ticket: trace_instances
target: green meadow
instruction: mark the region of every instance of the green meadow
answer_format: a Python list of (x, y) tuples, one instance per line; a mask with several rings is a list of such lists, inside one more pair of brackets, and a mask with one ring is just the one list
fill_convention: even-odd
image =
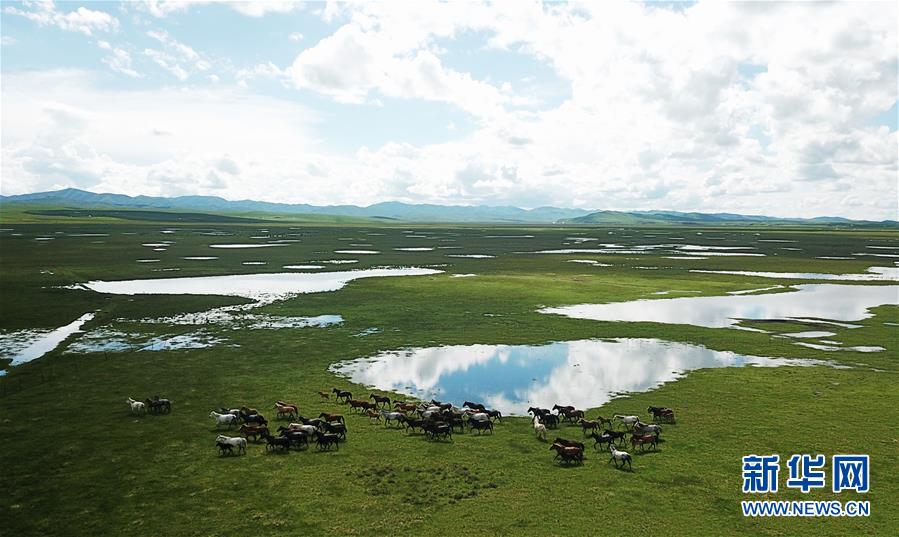
[[(854, 329), (807, 321), (743, 323), (767, 332), (644, 322), (599, 322), (537, 313), (539, 307), (693, 296), (721, 296), (731, 292), (821, 281), (696, 273), (690, 269), (850, 274), (894, 265), (894, 258), (857, 255), (870, 244), (899, 246), (897, 230), (759, 226), (738, 228), (428, 225), (351, 220), (279, 221), (149, 221), (77, 214), (4, 212), (0, 219), (0, 331), (59, 328), (92, 311), (96, 316), (54, 350), (32, 362), (7, 368), (0, 380), (0, 422), (4, 492), (0, 499), (0, 535), (565, 535), (896, 535), (899, 530), (899, 425), (898, 306), (879, 306)], [(322, 401), (317, 392), (338, 386), (364, 398), (374, 391), (332, 374), (327, 368), (337, 362), (404, 348), (472, 344), (534, 344), (593, 338), (655, 338), (755, 356), (825, 360), (848, 366), (701, 369), (649, 392), (622, 394), (587, 415), (638, 414), (646, 420), (649, 405), (675, 408), (678, 424), (665, 427), (658, 452), (634, 453), (633, 472), (618, 470), (588, 444), (585, 464), (567, 467), (554, 461), (547, 445), (535, 439), (528, 417), (504, 418), (492, 435), (456, 434), (452, 442), (433, 442), (373, 423), (332, 400)], [(136, 340), (185, 334), (198, 327), (147, 320), (248, 302), (240, 298), (209, 295), (107, 295), (71, 286), (89, 281), (283, 272), (282, 266), (352, 258), (358, 263), (326, 265), (325, 271), (389, 266), (428, 266), (444, 271), (435, 275), (360, 279), (337, 291), (301, 295), (256, 309), (252, 313), (286, 316), (342, 315), (344, 322), (336, 326), (253, 330), (210, 324), (201, 329), (225, 342), (207, 348), (65, 352), (88, 332), (104, 329), (132, 335)], [(219, 457), (214, 445), (213, 407), (245, 405), (258, 408), (277, 426), (271, 406), (279, 399), (297, 403), (304, 417), (339, 411), (347, 417), (348, 439), (335, 451), (300, 450), (278, 455), (252, 442), (245, 456)], [(865, 494), (816, 490), (806, 494), (784, 487), (787, 458), (793, 454), (867, 453), (871, 458), (871, 491)], [(766, 256), (668, 259), (669, 254), (538, 254), (540, 250), (592, 247), (569, 238), (590, 237), (627, 247), (672, 242), (754, 247)], [(741, 499), (810, 500), (871, 500), (870, 518), (743, 518)], [(780, 453), (781, 491), (757, 497), (741, 493), (741, 456)], [(827, 330), (841, 346), (881, 346), (881, 352), (825, 351), (799, 346), (781, 333)], [(175, 402), (171, 415), (132, 417), (124, 400), (160, 394)], [(259, 236), (295, 241), (280, 247), (214, 250), (209, 244), (262, 242)], [(549, 435), (582, 439), (580, 427), (564, 425)], [(378, 250), (376, 255), (336, 254), (341, 250)], [(141, 245), (173, 241), (163, 252)], [(845, 281), (845, 287), (897, 283)], [(567, 262), (572, 259), (593, 260), (606, 266)], [(429, 251), (399, 251), (409, 247), (435, 247)], [(490, 258), (446, 257), (480, 253)], [(183, 258), (217, 256), (205, 262)]]

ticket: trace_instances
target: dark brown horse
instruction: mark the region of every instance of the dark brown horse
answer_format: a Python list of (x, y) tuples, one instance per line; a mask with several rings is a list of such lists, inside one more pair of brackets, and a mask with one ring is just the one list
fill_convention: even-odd
[(645, 444), (650, 444), (653, 450), (656, 450), (658, 445), (658, 438), (656, 435), (652, 434), (636, 435), (636, 434), (631, 437), (630, 442), (635, 449), (638, 445), (643, 452)]
[(555, 459), (561, 459), (562, 463), (567, 464), (574, 462), (581, 464), (584, 458), (583, 449), (573, 446), (566, 446), (558, 443), (554, 443), (550, 446), (550, 450), (556, 451)]
[(580, 419), (578, 423), (581, 425), (584, 435), (586, 436), (588, 429), (592, 432), (597, 432), (601, 424), (597, 421), (595, 421)]
[(391, 403), (391, 399), (386, 396), (382, 396), (375, 394), (370, 394), (370, 399), (374, 400), (376, 407), (383, 404), (389, 407)]
[(328, 422), (338, 422), (345, 423), (344, 417), (340, 414), (334, 414), (323, 412), (318, 417)]
[(269, 429), (264, 425), (252, 425), (244, 424), (239, 428), (238, 432), (242, 434), (249, 440), (251, 437), (254, 442), (258, 441), (260, 437), (263, 437), (269, 434)]
[(337, 388), (333, 388), (331, 393), (335, 393), (338, 400), (342, 400), (345, 402), (352, 398), (352, 393), (348, 391), (340, 390)]

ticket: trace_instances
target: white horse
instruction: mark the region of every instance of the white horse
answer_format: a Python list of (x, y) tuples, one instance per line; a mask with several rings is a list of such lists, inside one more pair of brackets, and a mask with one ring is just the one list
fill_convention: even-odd
[(393, 421), (401, 423), (406, 417), (405, 413), (394, 411), (381, 410), (380, 415), (384, 418), (385, 422), (385, 428), (389, 422)]
[(216, 428), (223, 424), (227, 425), (230, 428), (237, 424), (238, 417), (232, 414), (221, 414), (214, 411), (210, 411), (209, 417), (214, 418), (216, 422)]
[(541, 423), (538, 416), (534, 416), (533, 421), (533, 425), (536, 436), (538, 438), (545, 442), (547, 439), (547, 433), (545, 425)]
[(130, 396), (126, 401), (127, 404), (129, 404), (132, 415), (144, 415), (146, 412), (146, 406), (144, 402), (133, 400)]
[(613, 418), (619, 420), (619, 424), (626, 426), (624, 427), (632, 428), (635, 424), (639, 422), (639, 417), (635, 415), (614, 415)]
[(238, 449), (238, 453), (242, 452), (246, 453), (247, 440), (242, 437), (230, 437), (223, 435), (218, 435), (216, 438), (216, 444), (220, 443), (224, 444), (229, 445)]
[(616, 468), (619, 467), (618, 463), (621, 462), (621, 467), (622, 469), (626, 462), (630, 470), (632, 469), (631, 464), (631, 456), (626, 452), (617, 450), (610, 442), (609, 447), (611, 455), (609, 462), (615, 461)]
[(644, 424), (638, 420), (634, 425), (634, 430), (635, 434), (654, 434), (658, 438), (662, 431), (661, 425), (655, 424)]
[(489, 418), (488, 414), (481, 412), (476, 412), (478, 413), (474, 413), (469, 416), (469, 420), (474, 421), (485, 421), (489, 420)]
[(313, 425), (309, 425), (298, 423), (290, 423), (287, 428), (292, 431), (300, 431), (305, 433), (309, 435), (313, 435), (317, 430)]

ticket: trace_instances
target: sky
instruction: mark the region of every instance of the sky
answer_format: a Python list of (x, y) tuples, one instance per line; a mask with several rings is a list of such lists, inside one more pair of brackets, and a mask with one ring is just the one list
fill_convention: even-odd
[(367, 205), (384, 201), (470, 205), (558, 206), (589, 209), (727, 212), (795, 217), (836, 216), (870, 219), (898, 219), (897, 154), (897, 3), (591, 2), (587, 3), (473, 2), (265, 3), (151, 0), (140, 2), (1, 2), (0, 7), (0, 193), (10, 195), (72, 187), (93, 191), (162, 196), (201, 195), (291, 203)]

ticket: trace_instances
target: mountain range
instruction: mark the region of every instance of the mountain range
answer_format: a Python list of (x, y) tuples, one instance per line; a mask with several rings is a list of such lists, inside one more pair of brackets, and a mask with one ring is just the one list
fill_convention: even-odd
[(417, 222), (537, 224), (654, 225), (690, 224), (695, 225), (756, 225), (763, 224), (819, 225), (899, 225), (896, 221), (860, 221), (837, 217), (821, 217), (809, 219), (798, 219), (726, 213), (707, 213), (667, 211), (593, 211), (582, 209), (547, 207), (524, 209), (512, 206), (465, 206), (385, 202), (367, 206), (344, 205), (322, 206), (265, 202), (250, 200), (231, 201), (212, 196), (153, 197), (105, 193), (99, 194), (72, 188), (62, 190), (0, 197), (0, 207), (7, 204), (22, 205), (58, 206), (68, 209), (104, 209), (154, 211), (188, 211), (210, 213), (252, 213), (258, 217), (259, 213), (278, 215), (323, 215)]

